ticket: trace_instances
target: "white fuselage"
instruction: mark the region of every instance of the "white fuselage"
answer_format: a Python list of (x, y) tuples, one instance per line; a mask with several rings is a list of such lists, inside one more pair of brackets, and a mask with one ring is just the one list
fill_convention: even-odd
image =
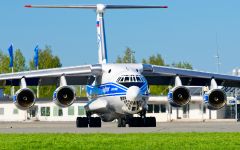
[(118, 118), (128, 114), (134, 114), (139, 113), (142, 109), (147, 109), (148, 93), (149, 95), (148, 89), (148, 85), (146, 80), (141, 74), (142, 68), (142, 64), (102, 64), (102, 71), (103, 69), (102, 75), (96, 77), (96, 78), (92, 85), (87, 85), (87, 94), (89, 99), (90, 99), (89, 103), (85, 107), (86, 111), (97, 114), (101, 117), (103, 121), (111, 121)]

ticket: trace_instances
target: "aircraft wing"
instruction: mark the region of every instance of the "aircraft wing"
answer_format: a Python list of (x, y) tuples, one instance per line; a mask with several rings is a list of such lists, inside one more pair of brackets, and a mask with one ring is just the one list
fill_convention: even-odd
[(149, 85), (173, 85), (175, 80), (175, 76), (179, 76), (181, 80), (183, 85), (194, 86), (201, 86), (210, 85), (210, 82), (212, 78), (214, 78), (219, 86), (234, 87), (240, 87), (240, 78), (239, 76), (235, 76), (222, 74), (206, 72), (193, 70), (183, 69), (171, 67), (160, 66), (145, 64), (143, 64), (143, 70), (142, 74), (144, 75), (147, 80)]
[(44, 69), (31, 71), (27, 71), (14, 73), (0, 74), (0, 85), (5, 86), (11, 85), (15, 86), (19, 86), (20, 84), (20, 79), (24, 77), (28, 86), (45, 85), (55, 85), (59, 83), (59, 79), (63, 74), (66, 78), (66, 82), (67, 80), (68, 85), (85, 85), (94, 81), (94, 76), (97, 75), (101, 74), (102, 70), (102, 69), (101, 65), (97, 64), (98, 65), (87, 65), (71, 67), (56, 68), (50, 69)]

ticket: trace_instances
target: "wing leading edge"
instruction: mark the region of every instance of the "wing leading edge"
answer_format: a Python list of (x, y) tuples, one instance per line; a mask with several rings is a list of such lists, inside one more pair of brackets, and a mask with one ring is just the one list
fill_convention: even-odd
[(102, 71), (102, 69), (101, 65), (97, 64), (98, 65), (87, 65), (71, 67), (56, 68), (50, 69), (46, 69), (30, 71), (2, 74), (0, 76), (0, 85), (4, 86), (13, 85), (11, 86), (16, 86), (20, 85), (20, 80), (24, 77), (28, 86), (47, 85), (51, 85), (58, 84), (59, 80), (59, 78), (63, 75), (65, 76), (68, 84), (71, 85), (85, 85), (89, 83), (93, 82), (94, 78), (96, 75), (100, 75)]
[(193, 70), (183, 69), (170, 67), (151, 65), (147, 64), (143, 64), (143, 71), (142, 73), (146, 78), (150, 86), (151, 85), (173, 85), (174, 83), (175, 77), (178, 76), (180, 77), (183, 85), (194, 86), (202, 86), (209, 85), (211, 81), (212, 78), (214, 78), (219, 86), (236, 87), (240, 87), (240, 77), (236, 76), (220, 74), (207, 72)]

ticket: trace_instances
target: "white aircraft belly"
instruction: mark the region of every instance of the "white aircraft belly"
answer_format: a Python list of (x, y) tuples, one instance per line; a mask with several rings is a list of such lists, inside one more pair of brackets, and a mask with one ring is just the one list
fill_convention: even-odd
[(120, 99), (120, 97), (118, 96), (108, 96), (104, 97), (101, 97), (91, 101), (85, 106), (86, 111), (94, 112), (95, 113), (99, 114), (108, 113), (112, 113), (110, 112), (115, 113), (124, 114), (123, 110), (122, 109), (122, 108), (124, 104)]

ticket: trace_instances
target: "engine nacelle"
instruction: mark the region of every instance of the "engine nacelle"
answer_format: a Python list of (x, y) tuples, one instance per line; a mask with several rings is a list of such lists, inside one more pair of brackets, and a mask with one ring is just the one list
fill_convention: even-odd
[(76, 98), (76, 95), (74, 89), (72, 87), (65, 85), (66, 86), (61, 86), (57, 88), (54, 92), (53, 96), (53, 100), (55, 104), (61, 107), (67, 107), (71, 105), (72, 105)]
[(204, 101), (207, 105), (208, 109), (215, 110), (221, 109), (225, 105), (227, 101), (227, 97), (225, 92), (223, 90), (219, 89), (213, 89), (204, 94)]
[(26, 110), (33, 106), (35, 103), (35, 95), (33, 91), (31, 89), (27, 88), (21, 88), (23, 89), (19, 89), (13, 97), (13, 101), (14, 103), (17, 107), (18, 108), (22, 110)]
[(191, 98), (189, 89), (184, 86), (179, 86), (175, 87), (169, 91), (168, 96), (168, 100), (171, 105), (171, 106), (176, 107), (180, 107), (185, 105), (189, 103)]

